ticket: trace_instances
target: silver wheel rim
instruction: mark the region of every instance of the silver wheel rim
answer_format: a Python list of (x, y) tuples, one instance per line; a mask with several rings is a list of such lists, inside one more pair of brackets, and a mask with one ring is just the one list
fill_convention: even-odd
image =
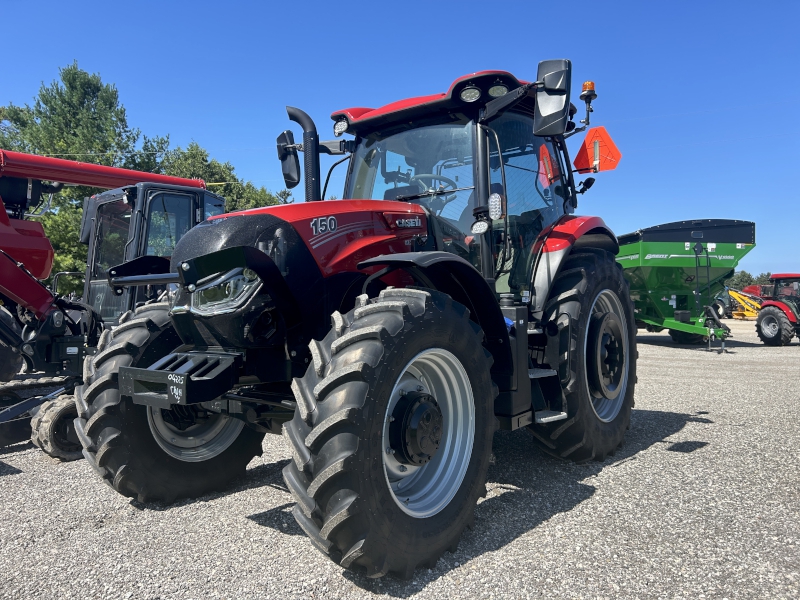
[(238, 437), (244, 426), (244, 422), (225, 415), (214, 415), (204, 422), (192, 426), (182, 431), (174, 427), (163, 419), (162, 410), (147, 406), (147, 412), (149, 426), (155, 440), (162, 449), (171, 456), (184, 462), (201, 462), (209, 460), (224, 452)]
[[(586, 365), (584, 365), (584, 376), (586, 388), (591, 400), (592, 408), (599, 420), (610, 423), (619, 413), (625, 400), (630, 366), (628, 336), (628, 325), (625, 313), (621, 302), (617, 295), (610, 290), (604, 289), (598, 293), (588, 314), (611, 312), (619, 318), (622, 326), (622, 335), (624, 344), (625, 366), (623, 375), (619, 385), (621, 389), (619, 394), (613, 399), (595, 397), (591, 394)], [(584, 340), (584, 360), (588, 360), (587, 356), (589, 327), (587, 325)]]
[(778, 335), (779, 331), (779, 324), (777, 320), (774, 316), (768, 315), (762, 320), (761, 327), (764, 334), (769, 337), (774, 337)]
[[(470, 462), (473, 447), (475, 427), (475, 415), (473, 391), (467, 373), (460, 361), (449, 351), (437, 347), (420, 353), (406, 365), (392, 391), (384, 420), (382, 442), (382, 450), (385, 479), (395, 502), (404, 512), (416, 518), (425, 518), (435, 515), (447, 506), (461, 486)], [(436, 399), (443, 416), (443, 430), (439, 448), (429, 463), (422, 466), (403, 465), (390, 453), (389, 432), (390, 416), (402, 394), (415, 391), (427, 393)]]

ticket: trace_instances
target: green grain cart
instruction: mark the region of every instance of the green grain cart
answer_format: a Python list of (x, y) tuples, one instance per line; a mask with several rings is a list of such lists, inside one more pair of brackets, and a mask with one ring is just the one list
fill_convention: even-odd
[(714, 307), (716, 297), (724, 288), (724, 281), (732, 276), (738, 263), (755, 245), (755, 223), (747, 221), (716, 219), (703, 219), (662, 224), (637, 231), (619, 237), (620, 250), (617, 258), (629, 283), (638, 327), (655, 332), (667, 329), (674, 342), (688, 344), (703, 343), (717, 338), (723, 340), (730, 335), (729, 329), (720, 321), (718, 312)]

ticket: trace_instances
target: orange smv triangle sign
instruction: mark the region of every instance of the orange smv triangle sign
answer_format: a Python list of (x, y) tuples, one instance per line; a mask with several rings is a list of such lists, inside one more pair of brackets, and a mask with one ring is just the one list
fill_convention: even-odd
[(589, 130), (573, 162), (576, 171), (580, 173), (595, 172), (612, 170), (616, 168), (621, 158), (621, 154), (604, 127), (596, 127)]

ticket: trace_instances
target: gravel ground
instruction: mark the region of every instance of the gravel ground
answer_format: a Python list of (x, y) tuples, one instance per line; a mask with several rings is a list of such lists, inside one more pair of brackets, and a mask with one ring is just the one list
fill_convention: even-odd
[(725, 356), (672, 344), (666, 334), (640, 335), (639, 381), (631, 427), (623, 448), (605, 462), (579, 466), (554, 460), (535, 449), (525, 432), (499, 432), (494, 445), (496, 460), (489, 473), (489, 495), (477, 508), (476, 529), (466, 532), (456, 554), (446, 554), (433, 570), (420, 570), (410, 582), (390, 578), (374, 581), (341, 570), (313, 548), (289, 515), (292, 502), (279, 473), (290, 457), (279, 437), (267, 436), (264, 456), (252, 462), (245, 479), (228, 492), (170, 506), (141, 505), (119, 496), (101, 482), (83, 461), (62, 465), (26, 443), (0, 451), (0, 598), (360, 598), (377, 596), (434, 598), (455, 597), (678, 598), (800, 598), (800, 390), (800, 347), (768, 348), (758, 343), (752, 322), (732, 324), (736, 336)]

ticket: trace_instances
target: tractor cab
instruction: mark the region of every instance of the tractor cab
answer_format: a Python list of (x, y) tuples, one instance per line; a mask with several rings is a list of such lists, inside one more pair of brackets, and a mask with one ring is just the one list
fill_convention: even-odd
[(771, 276), (772, 288), (768, 296), (771, 300), (785, 304), (794, 314), (796, 318), (800, 318), (800, 274), (777, 274)]
[[(596, 172), (615, 168), (620, 155), (602, 127), (590, 131), (572, 169), (565, 139), (587, 128), (595, 94), (593, 82), (586, 82), (580, 97), (586, 104), (586, 117), (579, 128), (573, 120), (577, 110), (569, 101), (570, 61), (554, 60), (541, 63), (536, 83), (523, 82), (506, 71), (483, 71), (456, 79), (445, 93), (403, 100), (376, 109), (352, 108), (332, 113), (334, 136), (351, 135), (356, 139), (318, 144), (321, 153), (348, 154), (341, 162), (349, 161), (343, 200), (371, 199), (405, 203), (421, 207), (428, 226), (427, 235), (419, 236), (412, 250), (439, 250), (455, 254), (477, 268), (495, 291), (527, 304), (532, 294), (533, 273), (543, 244), (535, 244), (540, 235), (575, 211), (578, 197), (594, 183), (593, 177), (576, 187), (572, 172)], [(307, 143), (315, 132), (305, 131), (302, 148), (294, 145), (289, 130), (279, 137), (278, 150), (288, 187), (299, 182), (299, 162), (295, 149), (302, 149), (306, 156), (307, 200), (324, 198), (313, 190), (314, 166), (308, 159), (315, 149)], [(310, 121), (304, 113), (290, 108), (290, 117), (305, 126)], [(608, 248), (616, 251), (616, 242), (609, 239)]]
[(89, 246), (83, 299), (100, 314), (106, 324), (116, 324), (121, 314), (148, 300), (156, 297), (163, 291), (163, 287), (149, 286), (128, 289), (120, 295), (114, 294), (107, 283), (108, 269), (141, 256), (153, 257), (153, 271), (169, 271), (169, 259), (176, 244), (187, 231), (207, 218), (225, 212), (224, 199), (203, 189), (174, 185), (140, 183), (135, 185), (107, 191), (85, 199), (81, 226), (80, 241)]

